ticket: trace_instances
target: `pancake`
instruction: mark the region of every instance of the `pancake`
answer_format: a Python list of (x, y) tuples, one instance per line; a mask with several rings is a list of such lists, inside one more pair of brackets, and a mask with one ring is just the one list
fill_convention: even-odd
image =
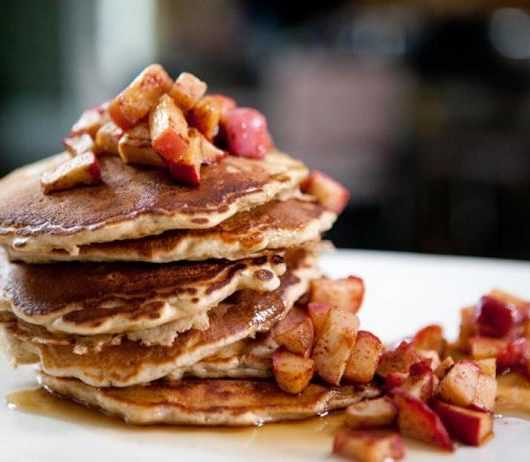
[(141, 263), (61, 263), (50, 265), (30, 265), (23, 263), (9, 263), (4, 252), (0, 251), (0, 264), (2, 268), (0, 297), (3, 309), (12, 311), (16, 316), (29, 323), (45, 326), (48, 330), (83, 335), (117, 333), (154, 328), (168, 323), (204, 313), (238, 290), (249, 289), (260, 291), (269, 291), (277, 289), (280, 283), (279, 276), (286, 270), (282, 256), (275, 254), (231, 262), (220, 260), (201, 262), (186, 262), (157, 265)]
[(41, 384), (50, 391), (88, 406), (96, 408), (107, 414), (115, 415), (130, 423), (139, 425), (158, 424), (178, 424), (208, 426), (257, 426), (269, 422), (297, 420), (319, 415), (348, 406), (364, 399), (371, 399), (380, 396), (380, 391), (375, 386), (345, 386), (333, 388), (311, 383), (301, 394), (293, 395), (281, 391), (274, 382), (231, 380), (199, 380), (163, 381), (145, 386), (136, 386), (125, 388), (94, 388), (74, 379), (57, 378), (42, 373), (40, 377)]
[(150, 382), (166, 376), (176, 369), (188, 367), (204, 358), (211, 356), (221, 349), (244, 338), (255, 336), (259, 332), (266, 332), (277, 322), (285, 317), (292, 306), (309, 288), (310, 281), (320, 275), (311, 256), (304, 252), (300, 252), (288, 266), (288, 270), (281, 278), (281, 286), (274, 292), (261, 293), (249, 290), (239, 291), (228, 300), (210, 311), (208, 329), (202, 331), (194, 329), (179, 335), (170, 347), (157, 346), (146, 347), (136, 342), (124, 340), (118, 345), (108, 345), (99, 353), (76, 354), (74, 346), (33, 343), (30, 336), (15, 325), (9, 323), (4, 325), (5, 334), (9, 337), (13, 336), (22, 341), (26, 349), (38, 356), (42, 370), (50, 375), (77, 378), (92, 386), (108, 386), (125, 387), (137, 384)]
[(54, 261), (141, 261), (156, 263), (185, 260), (189, 261), (202, 260), (213, 258), (235, 260), (257, 255), (267, 250), (297, 247), (307, 242), (319, 240), (322, 233), (330, 229), (336, 218), (336, 214), (327, 211), (308, 196), (304, 196), (283, 201), (275, 200), (248, 211), (239, 213), (212, 228), (197, 230), (171, 230), (157, 236), (150, 236), (139, 239), (92, 244), (79, 247), (77, 252), (71, 254), (64, 250), (57, 249), (39, 252), (8, 248), (10, 258), (31, 263), (40, 263)]
[(304, 165), (279, 152), (272, 152), (263, 160), (258, 161), (240, 157), (228, 156), (220, 162), (201, 168), (201, 185), (194, 188), (177, 184), (165, 170), (126, 165), (117, 156), (101, 156), (101, 162), (103, 183), (88, 187), (80, 187), (44, 195), (40, 183), (41, 174), (68, 159), (68, 154), (62, 154), (25, 167), (10, 174), (0, 181), (0, 244), (35, 251), (46, 249), (65, 249), (74, 254), (79, 245), (143, 237), (158, 234), (171, 229), (196, 229), (211, 228), (237, 213), (265, 203), (277, 196), (295, 190), (308, 173)]

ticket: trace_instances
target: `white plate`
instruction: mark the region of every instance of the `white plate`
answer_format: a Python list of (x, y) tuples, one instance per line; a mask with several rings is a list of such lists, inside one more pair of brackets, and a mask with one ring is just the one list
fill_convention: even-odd
[[(330, 460), (332, 425), (323, 420), (313, 419), (311, 423), (271, 425), (264, 428), (226, 431), (173, 428), (131, 428), (68, 404), (69, 413), (59, 416), (31, 414), (9, 409), (4, 405), (0, 410), (0, 461), (13, 462), (53, 462), (148, 461), (268, 461), (274, 460), (297, 461)], [(479, 296), (495, 286), (530, 298), (530, 264), (521, 262), (358, 251), (340, 251), (323, 258), (322, 266), (332, 277), (354, 273), (364, 278), (367, 286), (367, 295), (361, 316), (361, 325), (379, 335), (386, 341), (392, 341), (409, 334), (419, 327), (430, 322), (442, 323), (451, 337), (456, 334), (458, 322), (458, 308), (475, 302)], [(530, 422), (512, 418), (496, 420), (496, 437), (481, 449), (460, 447), (451, 457), (421, 445), (407, 442), (409, 449), (408, 460), (417, 461), (497, 461), (526, 460), (530, 451)], [(30, 367), (13, 371), (0, 359), (0, 395), (5, 396), (11, 391), (35, 384)]]

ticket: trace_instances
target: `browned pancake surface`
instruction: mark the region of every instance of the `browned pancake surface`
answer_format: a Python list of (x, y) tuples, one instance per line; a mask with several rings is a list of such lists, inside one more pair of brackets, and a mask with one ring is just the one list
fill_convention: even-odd
[[(201, 168), (201, 184), (193, 188), (177, 184), (165, 170), (125, 165), (117, 156), (101, 156), (103, 183), (95, 186), (75, 188), (51, 194), (44, 194), (40, 184), (40, 175), (23, 175), (15, 173), (2, 181), (0, 189), (0, 227), (5, 228), (14, 228), (18, 236), (50, 234), (67, 235), (83, 230), (93, 230), (105, 225), (130, 220), (142, 214), (149, 214), (170, 216), (176, 213), (190, 215), (226, 211), (229, 205), (241, 197), (261, 190), (271, 179), (271, 174), (259, 162), (230, 156), (219, 163)], [(208, 227), (208, 219), (203, 217), (195, 224)], [(288, 181), (288, 177), (282, 178), (281, 173), (275, 180)]]

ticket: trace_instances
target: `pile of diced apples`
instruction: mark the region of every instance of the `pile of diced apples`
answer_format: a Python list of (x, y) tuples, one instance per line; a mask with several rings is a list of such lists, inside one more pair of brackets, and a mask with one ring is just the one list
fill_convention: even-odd
[(375, 374), (376, 382), (381, 384), (384, 394), (378, 398), (359, 402), (346, 409), (345, 428), (337, 433), (334, 442), (334, 452), (353, 460), (372, 462), (403, 458), (405, 453), (401, 436), (413, 438), (449, 451), (455, 450), (453, 440), (472, 446), (479, 446), (493, 434), (493, 412), (497, 387), (495, 359), (454, 361), (450, 356), (443, 357), (447, 345), (440, 326), (430, 325), (420, 330), (409, 340), (402, 341), (396, 348), (383, 352), (377, 364)]
[(236, 106), (235, 100), (222, 95), (206, 94), (207, 84), (190, 73), (183, 73), (174, 81), (160, 65), (149, 66), (140, 73), (131, 84), (110, 102), (84, 112), (64, 141), (65, 148), (73, 157), (54, 171), (42, 176), (41, 183), (46, 193), (70, 188), (79, 185), (98, 184), (101, 180), (101, 170), (98, 160), (99, 155), (119, 155), (126, 164), (139, 164), (166, 168), (177, 181), (190, 186), (197, 186), (200, 181), (201, 165), (214, 163), (227, 154), (261, 160), (273, 146), (265, 117), (255, 109)]
[[(273, 374), (280, 388), (294, 394), (302, 392), (312, 380), (323, 381), (333, 386), (373, 384), (381, 388), (381, 397), (359, 402), (348, 407), (345, 414), (345, 427), (336, 434), (333, 451), (352, 460), (372, 462), (403, 458), (406, 450), (400, 437), (407, 436), (449, 451), (454, 451), (454, 441), (473, 446), (481, 446), (493, 433), (493, 413), (497, 389), (496, 373), (498, 368), (514, 367), (524, 373), (528, 373), (528, 350), (520, 347), (523, 343), (521, 335), (528, 335), (528, 302), (495, 290), (488, 296), (496, 299), (495, 308), (488, 306), (484, 297), (475, 308), (473, 316), (464, 315), (464, 321), (473, 323), (473, 330), (464, 322), (464, 331), (491, 335), (495, 332), (498, 337), (487, 337), (496, 341), (503, 339), (507, 344), (495, 355), (482, 355), (460, 359), (464, 355), (451, 356), (455, 347), (447, 342), (439, 325), (426, 326), (409, 339), (401, 342), (394, 349), (385, 349), (379, 338), (370, 332), (359, 330), (358, 312), (364, 297), (364, 283), (359, 277), (351, 276), (336, 280), (324, 278), (313, 281), (307, 303), (291, 310), (286, 318), (276, 325), (271, 334), (276, 347), (272, 362)], [(501, 319), (496, 318), (498, 307), (507, 305), (515, 311)], [(474, 336), (466, 335), (465, 345), (468, 350), (471, 344)], [(502, 329), (502, 333), (494, 331), (493, 327)]]

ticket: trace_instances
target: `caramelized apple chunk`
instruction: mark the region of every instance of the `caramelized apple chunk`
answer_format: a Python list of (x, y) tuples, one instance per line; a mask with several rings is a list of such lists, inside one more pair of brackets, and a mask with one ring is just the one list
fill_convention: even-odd
[(153, 148), (167, 161), (173, 163), (178, 162), (180, 158), (187, 149), (189, 144), (188, 131), (188, 125), (181, 109), (176, 106), (172, 98), (167, 95), (162, 95), (158, 103), (149, 116), (149, 122), (150, 134)]
[(125, 130), (130, 129), (145, 117), (157, 105), (159, 100), (162, 95), (169, 92), (173, 84), (172, 80), (163, 68), (157, 64), (153, 64), (144, 69), (133, 81), (133, 82), (116, 97), (112, 101), (109, 106), (109, 114), (115, 124)]
[(312, 281), (310, 294), (312, 303), (325, 303), (342, 310), (355, 313), (360, 309), (364, 296), (364, 284), (361, 278), (354, 276), (340, 279), (329, 279), (325, 278), (317, 279)]
[(70, 137), (64, 139), (63, 143), (66, 150), (72, 157), (82, 154), (86, 152), (92, 151), (93, 152), (95, 145), (93, 138), (89, 135), (85, 133), (86, 134), (77, 135)]
[(314, 372), (314, 361), (309, 358), (305, 358), (280, 348), (273, 353), (272, 360), (272, 367), (274, 376), (279, 387), (287, 393), (296, 394), (301, 392), (307, 387), (313, 376)]
[(368, 431), (342, 430), (336, 433), (333, 445), (333, 453), (348, 459), (363, 462), (383, 462), (395, 460), (402, 460), (405, 456), (405, 446), (399, 434), (392, 432), (376, 430)]
[(327, 175), (319, 171), (313, 171), (303, 184), (302, 187), (303, 192), (315, 196), (322, 206), (338, 214), (342, 212), (347, 205), (350, 197), (350, 194), (346, 188), (336, 181)]
[(129, 164), (138, 164), (165, 167), (165, 163), (159, 154), (152, 149), (150, 134), (148, 125), (145, 123), (141, 123), (125, 133), (120, 140), (118, 147), (120, 156), (124, 163)]
[(123, 134), (123, 130), (111, 121), (109, 121), (102, 126), (97, 132), (95, 141), (96, 147), (96, 154), (100, 155), (104, 154), (108, 154), (119, 155), (119, 142)]
[(170, 90), (169, 94), (173, 99), (178, 107), (185, 112), (189, 111), (205, 94), (207, 90), (207, 84), (191, 73), (183, 72), (178, 77)]
[(44, 193), (47, 194), (57, 191), (69, 189), (79, 185), (92, 185), (101, 182), (101, 172), (99, 164), (95, 155), (91, 152), (87, 152), (71, 159), (58, 166), (55, 170), (43, 174), (41, 178), (41, 183)]
[(106, 112), (107, 104), (105, 104), (97, 107), (88, 109), (84, 111), (76, 123), (72, 127), (70, 134), (71, 137), (86, 134), (94, 138), (99, 129), (107, 120)]
[(221, 114), (221, 105), (218, 100), (209, 96), (205, 96), (197, 102), (190, 112), (187, 115), (190, 125), (196, 128), (210, 141), (212, 141), (218, 133)]

